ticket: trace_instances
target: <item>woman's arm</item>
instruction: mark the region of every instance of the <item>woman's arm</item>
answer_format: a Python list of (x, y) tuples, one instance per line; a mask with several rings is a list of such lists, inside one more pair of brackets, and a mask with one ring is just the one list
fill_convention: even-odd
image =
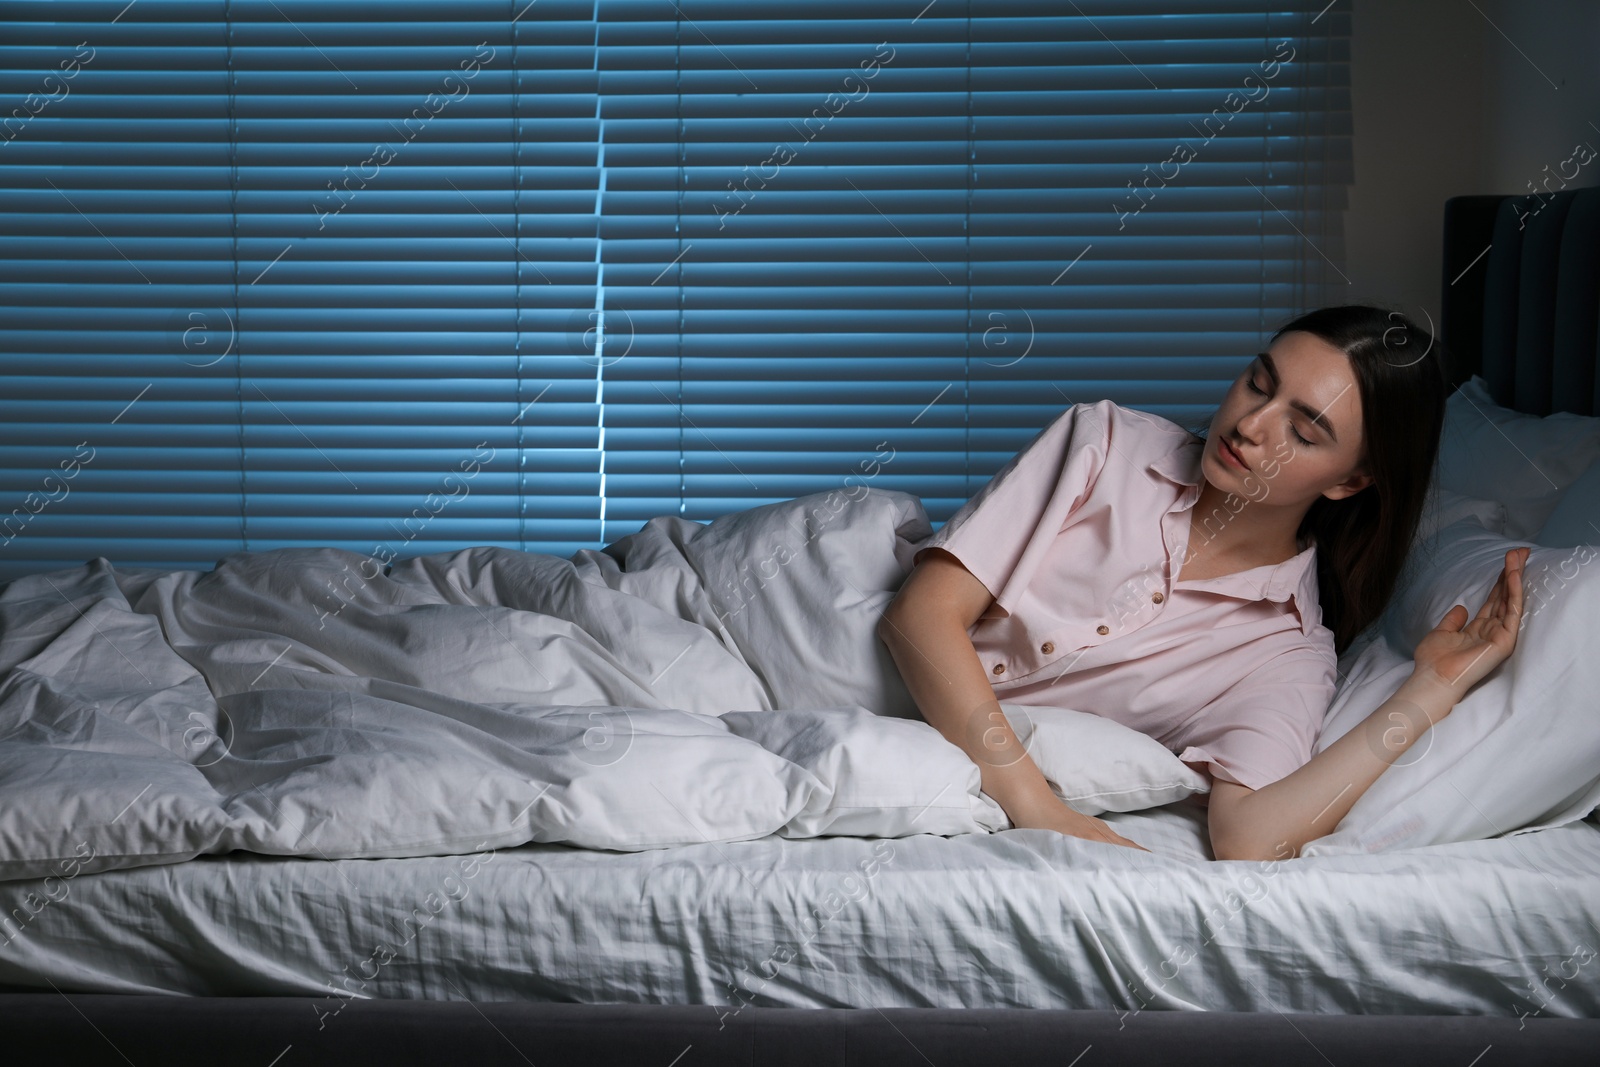
[(1438, 626), (1422, 639), (1414, 652), (1414, 673), (1363, 721), (1289, 775), (1258, 790), (1214, 778), (1208, 808), (1213, 855), (1218, 859), (1280, 859), (1298, 855), (1301, 846), (1332, 831), (1363, 793), (1429, 728), (1445, 717), (1473, 686), (1514, 651), (1523, 607), (1522, 574), (1529, 548), (1510, 549), (1500, 576), (1476, 618), (1466, 625), (1467, 608), (1455, 604)]
[(967, 631), (993, 603), (993, 594), (952, 555), (937, 547), (921, 558), (876, 626), (924, 719), (969, 756), (980, 769), (982, 790), (1000, 805), (1015, 827), (1053, 829), (1072, 836), (1143, 848), (1113, 832), (1104, 821), (1079, 812), (1057, 798), (1012, 729), (992, 689)]

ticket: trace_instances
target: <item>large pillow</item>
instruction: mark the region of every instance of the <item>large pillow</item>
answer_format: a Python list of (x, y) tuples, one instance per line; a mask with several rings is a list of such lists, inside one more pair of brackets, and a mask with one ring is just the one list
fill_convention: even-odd
[(1208, 778), (1187, 765), (1154, 738), (1109, 718), (1082, 711), (1002, 702), (1001, 706), (1013, 730), (1058, 797), (1083, 814), (1096, 815), (1106, 811), (1125, 812), (1160, 806), (1183, 799), (1193, 793), (1210, 791)]
[[(960, 747), (947, 741), (931, 724), (868, 714), (866, 709), (857, 707), (784, 712), (734, 711), (720, 716), (730, 730), (802, 768), (824, 786), (809, 795), (805, 807), (776, 832), (787, 837), (838, 835), (898, 836), (922, 832), (949, 835), (971, 832), (975, 825), (990, 830), (1011, 828), (1003, 809), (980, 789), (981, 772)], [(1208, 780), (1151, 737), (1112, 720), (1077, 710), (1001, 703), (1008, 721), (1056, 796), (1083, 814), (1132, 811), (1169, 804), (1210, 788)]]
[(1600, 461), (1597, 461), (1563, 494), (1555, 509), (1533, 539), (1541, 545), (1552, 547), (1574, 547), (1578, 545), (1600, 545)]
[(1559, 412), (1543, 418), (1502, 407), (1491, 400), (1484, 380), (1476, 374), (1448, 397), (1436, 475), (1441, 488), (1470, 497), (1500, 501), (1507, 506), (1505, 535), (1530, 540), (1552, 514), (1565, 491), (1600, 457), (1600, 419)]
[[(1534, 545), (1526, 565), (1524, 614), (1515, 653), (1476, 684), (1446, 717), (1424, 733), (1357, 801), (1332, 833), (1306, 846), (1305, 856), (1374, 851), (1529, 832), (1582, 819), (1600, 803), (1600, 657), (1594, 654), (1591, 629), (1600, 617), (1600, 573), (1595, 548), (1558, 549)], [(1507, 550), (1530, 542), (1498, 536), (1469, 520), (1448, 525), (1409, 558), (1395, 596), (1383, 620), (1383, 635), (1356, 656), (1330, 708), (1314, 750), (1319, 753), (1367, 718), (1410, 675), (1415, 644), (1458, 602), (1475, 616), (1500, 573)]]
[(1430, 482), (1414, 543), (1425, 541), (1431, 538), (1443, 527), (1462, 519), (1469, 519), (1497, 534), (1504, 534), (1508, 515), (1507, 506), (1497, 500), (1470, 497), (1442, 487), (1435, 480)]

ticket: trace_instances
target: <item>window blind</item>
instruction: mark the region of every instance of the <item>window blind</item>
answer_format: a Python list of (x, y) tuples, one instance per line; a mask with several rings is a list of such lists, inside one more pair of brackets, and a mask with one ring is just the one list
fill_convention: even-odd
[(1314, 3), (804, 2), (775, 6), (707, 0), (554, 0), (436, 4), (250, 0), (0, 4), (0, 274), (0, 578), (107, 557), (120, 565), (206, 567), (229, 551), (326, 544), (393, 558), (486, 543), (564, 554), (613, 541), (659, 513), (703, 521), (761, 503), (858, 483), (915, 492), (939, 524), (1065, 405), (1107, 397), (1190, 424), (1203, 418), (1266, 333), (1340, 286), (1338, 216), (1350, 176), (1347, 11)]

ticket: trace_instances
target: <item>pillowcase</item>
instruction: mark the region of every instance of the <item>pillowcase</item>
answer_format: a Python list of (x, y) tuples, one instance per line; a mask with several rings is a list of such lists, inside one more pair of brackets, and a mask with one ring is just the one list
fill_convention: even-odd
[(1469, 519), (1497, 534), (1504, 534), (1508, 513), (1506, 505), (1496, 500), (1469, 497), (1448, 489), (1441, 488), (1435, 479), (1429, 485), (1414, 544), (1432, 538), (1442, 527), (1463, 519)]
[[(1302, 849), (1305, 856), (1382, 850), (1525, 833), (1582, 819), (1600, 804), (1600, 713), (1593, 695), (1600, 690), (1600, 661), (1588, 636), (1600, 613), (1600, 550), (1587, 546), (1567, 550), (1534, 545), (1526, 565), (1524, 614), (1515, 653), (1476, 684), (1445, 718), (1427, 731), (1359, 798), (1333, 832)], [(1319, 753), (1366, 718), (1410, 676), (1415, 645), (1458, 602), (1475, 615), (1501, 572), (1505, 551), (1530, 542), (1499, 536), (1466, 519), (1448, 525), (1409, 558), (1383, 622), (1384, 636), (1358, 654), (1330, 707), (1314, 751)]]
[(1543, 417), (1517, 412), (1496, 404), (1488, 394), (1485, 380), (1476, 374), (1448, 397), (1436, 475), (1441, 488), (1470, 497), (1502, 502), (1507, 508), (1505, 536), (1530, 540), (1551, 515), (1566, 490), (1600, 457), (1600, 418), (1558, 413)]
[(1533, 539), (1541, 545), (1552, 547), (1574, 547), (1580, 545), (1600, 545), (1600, 461), (1597, 461), (1563, 494), (1555, 509)]
[[(1496, 534), (1504, 534), (1508, 508), (1500, 501), (1469, 497), (1439, 486), (1437, 478), (1432, 478), (1429, 483), (1417, 531), (1412, 543), (1412, 552), (1436, 536), (1440, 529), (1462, 519), (1467, 519)], [(1351, 640), (1350, 644), (1338, 658), (1337, 675), (1343, 679), (1349, 672), (1351, 662), (1375, 640), (1382, 637), (1384, 616), (1380, 615)]]
[(1106, 811), (1125, 812), (1166, 805), (1198, 792), (1210, 792), (1209, 780), (1152, 737), (1109, 718), (1076, 710), (1001, 702), (1001, 706), (1013, 730), (1047, 780), (1055, 795), (1083, 814), (1096, 815)]

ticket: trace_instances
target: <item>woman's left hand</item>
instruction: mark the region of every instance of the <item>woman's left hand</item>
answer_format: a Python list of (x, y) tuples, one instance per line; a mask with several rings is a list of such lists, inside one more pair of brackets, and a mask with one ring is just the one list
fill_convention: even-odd
[(1521, 623), (1523, 604), (1523, 570), (1531, 548), (1519, 547), (1507, 551), (1502, 571), (1476, 618), (1468, 622), (1468, 609), (1462, 604), (1454, 605), (1439, 624), (1418, 642), (1413, 658), (1418, 670), (1429, 671), (1454, 692), (1458, 701), (1480, 680), (1511, 655), (1515, 648)]

